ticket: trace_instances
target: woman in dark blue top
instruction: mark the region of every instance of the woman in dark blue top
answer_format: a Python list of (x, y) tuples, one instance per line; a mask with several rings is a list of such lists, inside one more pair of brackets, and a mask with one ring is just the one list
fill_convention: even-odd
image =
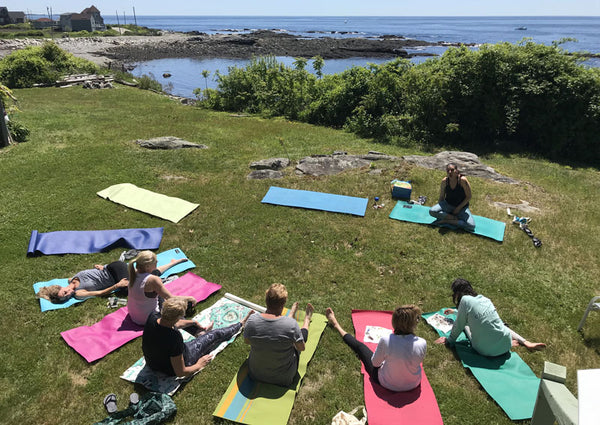
[(441, 182), (440, 192), (438, 204), (430, 208), (429, 214), (439, 220), (433, 224), (447, 224), (459, 227), (469, 231), (475, 230), (475, 223), (472, 215), (469, 209), (469, 202), (471, 198), (471, 189), (470, 184), (466, 178), (460, 173), (456, 164), (451, 163), (446, 166), (447, 176)]

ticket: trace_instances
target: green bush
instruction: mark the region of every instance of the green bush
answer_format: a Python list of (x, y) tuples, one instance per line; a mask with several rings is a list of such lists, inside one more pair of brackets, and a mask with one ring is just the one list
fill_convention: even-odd
[(76, 73), (92, 73), (96, 72), (97, 68), (92, 62), (79, 58), (75, 57), (59, 48), (55, 43), (48, 42), (40, 47), (36, 47), (30, 46), (14, 52), (0, 60), (0, 81), (10, 88), (20, 88), (31, 87), (36, 84), (53, 84), (60, 76)]
[(7, 126), (9, 131), (12, 136), (13, 140), (19, 143), (27, 142), (30, 131), (25, 126), (18, 122), (12, 120), (9, 121)]
[(138, 81), (138, 88), (145, 90), (152, 90), (162, 92), (163, 88), (161, 84), (155, 79), (153, 74), (151, 73), (148, 75), (143, 75), (137, 79)]
[(260, 58), (253, 58), (245, 68), (230, 67), (228, 75), (216, 74), (219, 87), (218, 93), (206, 89), (203, 93), (205, 97), (203, 101), (208, 107), (219, 110), (242, 111), (252, 113), (260, 113), (266, 116), (285, 116), (291, 119), (297, 119), (300, 113), (309, 103), (316, 80), (314, 76), (304, 69), (305, 60), (296, 60), (296, 68), (292, 68), (280, 63), (273, 57), (262, 57)]
[(218, 90), (204, 90), (202, 104), (214, 109), (251, 112), (270, 116), (279, 115), (316, 124), (345, 128), (363, 136), (390, 143), (417, 144), (432, 148), (451, 148), (469, 150), (477, 153), (498, 152), (530, 153), (554, 160), (600, 164), (600, 144), (596, 141), (600, 130), (600, 70), (582, 65), (579, 56), (568, 54), (556, 43), (548, 47), (525, 40), (518, 44), (503, 43), (481, 46), (477, 51), (465, 47), (448, 49), (440, 58), (430, 60), (418, 65), (399, 59), (380, 65), (354, 67), (339, 74), (316, 78), (305, 70), (306, 60), (296, 60), (296, 70), (280, 64), (273, 58), (253, 59), (246, 68), (231, 68), (227, 76), (217, 74)]

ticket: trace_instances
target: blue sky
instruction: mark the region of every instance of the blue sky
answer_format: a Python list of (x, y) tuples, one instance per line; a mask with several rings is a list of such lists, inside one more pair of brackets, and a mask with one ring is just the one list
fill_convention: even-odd
[(600, 0), (462, 0), (451, 2), (447, 0), (412, 1), (400, 0), (231, 0), (224, 1), (162, 0), (93, 0), (89, 2), (74, 0), (4, 0), (3, 4), (13, 11), (21, 11), (45, 15), (47, 6), (51, 6), (54, 14), (69, 12), (78, 12), (93, 4), (105, 15), (114, 15), (115, 12), (131, 14), (134, 5), (137, 15), (236, 15), (277, 16), (600, 16)]

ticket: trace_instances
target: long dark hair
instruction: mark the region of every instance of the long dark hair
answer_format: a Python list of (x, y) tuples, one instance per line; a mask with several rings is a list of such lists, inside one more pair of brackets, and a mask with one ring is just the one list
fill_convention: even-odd
[(458, 308), (461, 300), (463, 296), (468, 295), (473, 296), (477, 296), (478, 294), (473, 288), (470, 283), (470, 282), (465, 279), (461, 278), (456, 278), (451, 285), (451, 289), (453, 293), (453, 301), (456, 307)]

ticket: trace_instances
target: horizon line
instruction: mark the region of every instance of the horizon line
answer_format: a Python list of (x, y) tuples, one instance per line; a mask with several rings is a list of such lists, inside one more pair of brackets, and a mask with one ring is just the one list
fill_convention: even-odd
[[(544, 18), (553, 17), (560, 18), (558, 17), (572, 18), (577, 17), (596, 18), (600, 18), (600, 15), (554, 15), (550, 14), (546, 15), (460, 15), (236, 15), (228, 14), (208, 15), (198, 14), (200, 15), (182, 14), (140, 14), (136, 13), (137, 16), (166, 17), (228, 17), (251, 18), (275, 18), (279, 17), (284, 18), (322, 17), (327, 18), (413, 18), (502, 18), (527, 18), (540, 17)], [(31, 12), (30, 15), (47, 15), (47, 13), (39, 13)], [(73, 13), (78, 12), (54, 12), (54, 14)], [(104, 16), (121, 16), (106, 13)]]

